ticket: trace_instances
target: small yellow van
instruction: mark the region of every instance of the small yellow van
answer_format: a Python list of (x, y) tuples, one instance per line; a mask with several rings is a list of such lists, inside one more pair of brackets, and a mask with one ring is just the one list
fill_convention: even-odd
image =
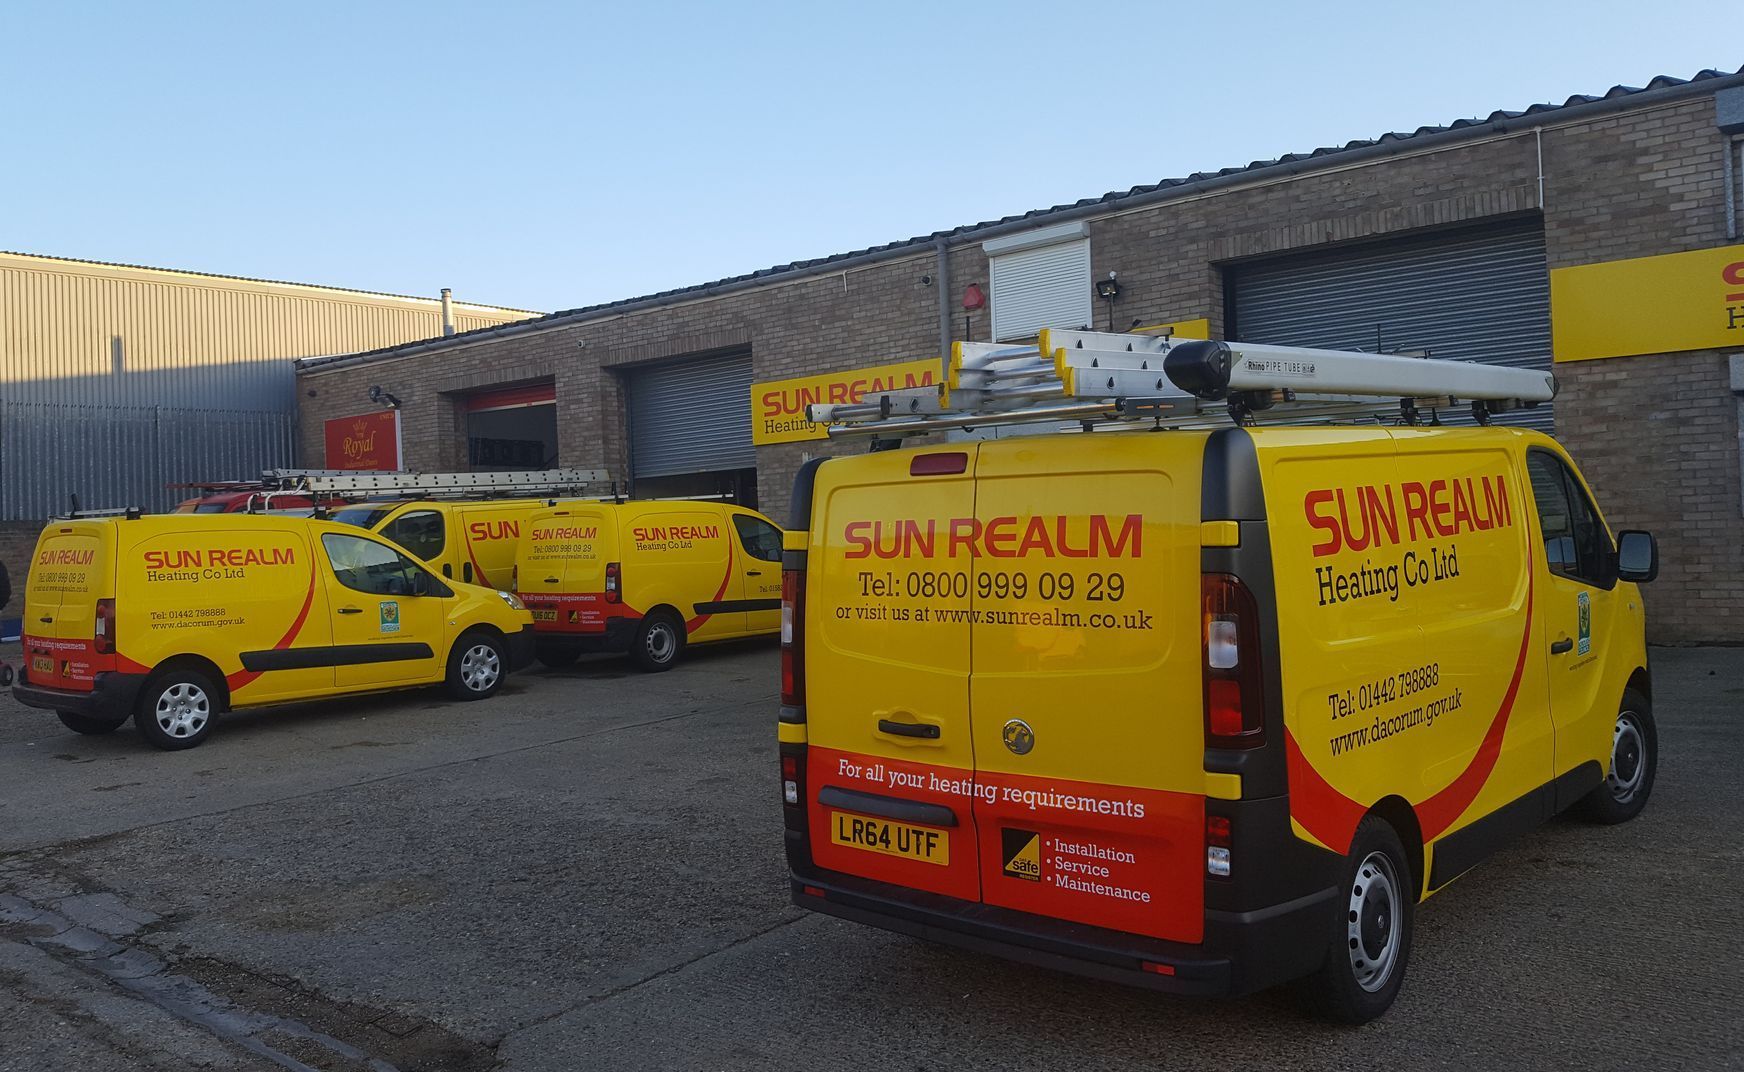
[(780, 626), (780, 586), (781, 530), (760, 513), (734, 505), (703, 501), (604, 501), (562, 503), (534, 513), (525, 524), (516, 567), (516, 589), (533, 614), (539, 660), (555, 667), (569, 664), (585, 651), (628, 652), (641, 669), (660, 672), (674, 665), (688, 644), (775, 634)]
[[(1572, 458), (1548, 435), (1509, 427), (1206, 427), (1043, 436), (889, 450), (809, 462), (798, 476), (786, 555), (780, 748), (793, 900), (811, 910), (1047, 966), (1179, 992), (1237, 995), (1306, 976), (1306, 993), (1331, 1017), (1360, 1023), (1385, 1011), (1403, 983), (1415, 906), (1522, 832), (1572, 805), (1607, 824), (1634, 817), (1650, 796), (1658, 754), (1639, 585), (1657, 573), (1657, 549), (1647, 532), (1612, 533)], [(1314, 351), (1288, 373), (1314, 372)]]
[(41, 535), (32, 559), (25, 605), (22, 670), (13, 695), (27, 705), (55, 711), (68, 728), (87, 735), (111, 732), (131, 717), (145, 740), (162, 749), (188, 749), (204, 741), (224, 710), (329, 696), (443, 683), (457, 699), (481, 699), (495, 694), (506, 675), (532, 661), (531, 618), (513, 594), (438, 578), (388, 542), (349, 525), (287, 516), (233, 515), (129, 515), (50, 522)]
[(333, 520), (378, 533), (395, 543), (445, 578), (493, 588), (512, 589), (512, 575), (519, 543), (528, 517), (552, 504), (550, 499), (522, 499), (440, 500), (399, 500), (358, 503), (333, 512)]

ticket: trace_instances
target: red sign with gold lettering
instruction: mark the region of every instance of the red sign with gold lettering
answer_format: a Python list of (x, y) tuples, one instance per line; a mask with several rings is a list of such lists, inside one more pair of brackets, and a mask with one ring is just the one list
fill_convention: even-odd
[(400, 413), (396, 408), (356, 416), (330, 419), (325, 422), (325, 467), (331, 469), (358, 470), (398, 470), (401, 466), (400, 431)]

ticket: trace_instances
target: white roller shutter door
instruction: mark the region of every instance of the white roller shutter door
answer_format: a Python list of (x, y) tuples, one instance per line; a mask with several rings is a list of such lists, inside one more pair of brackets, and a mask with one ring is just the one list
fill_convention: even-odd
[(752, 439), (751, 407), (752, 359), (748, 353), (733, 356), (664, 364), (631, 374), (628, 383), (632, 470), (635, 477), (652, 477), (755, 467), (756, 457)]
[(990, 256), (992, 324), (995, 341), (1032, 337), (1044, 328), (1081, 328), (1090, 326), (1093, 318), (1089, 239), (1084, 238)]

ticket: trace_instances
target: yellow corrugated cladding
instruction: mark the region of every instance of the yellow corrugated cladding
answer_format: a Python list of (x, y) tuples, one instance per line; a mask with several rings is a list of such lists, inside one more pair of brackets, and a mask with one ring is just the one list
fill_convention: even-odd
[(1562, 268), (1550, 272), (1554, 360), (1564, 362), (1744, 345), (1744, 244), (1725, 247)]
[[(155, 404), (259, 408), (263, 390), (290, 391), (289, 358), (347, 354), (441, 335), (441, 300), (360, 292), (332, 288), (0, 253), (0, 385), (8, 399), (83, 404)], [(459, 332), (539, 315), (529, 311), (455, 302), (456, 327)]]

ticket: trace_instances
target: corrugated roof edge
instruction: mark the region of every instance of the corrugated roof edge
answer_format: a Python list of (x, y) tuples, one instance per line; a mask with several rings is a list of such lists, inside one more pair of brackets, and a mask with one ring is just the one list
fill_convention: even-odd
[[(305, 288), (366, 296), (439, 303), (439, 297), (370, 291), (329, 285), (239, 276), (116, 262), (112, 262), (11, 250), (0, 250), (0, 255), (13, 256), (31, 259), (143, 271), (280, 286)], [(538, 311), (471, 301), (455, 300), (456, 305), (526, 314), (530, 317), (541, 317), (547, 315)]]
[(1066, 220), (1124, 202), (1149, 203), (1231, 184), (1277, 168), (1292, 175), (1372, 156), (1383, 156), (1415, 146), (1406, 143), (1454, 141), (1505, 128), (1508, 124), (1553, 113), (1615, 110), (1679, 96), (1702, 94), (1736, 83), (1744, 84), (1743, 66), (1733, 73), (1708, 68), (1687, 79), (1658, 74), (1642, 87), (1618, 85), (1599, 95), (1574, 94), (1561, 104), (1538, 103), (1521, 110), (1498, 110), (1483, 118), (1459, 119), (1447, 125), (1396, 132), (1245, 165), (1169, 179), (1095, 197), (840, 254), (796, 261), (709, 282), (553, 313), (525, 320), (348, 355), (298, 360), (300, 372), (343, 362), (360, 362), (481, 341), (487, 338), (541, 331), (572, 323), (760, 286), (782, 278), (799, 278), (827, 269), (842, 269), (918, 252), (939, 242), (973, 237), (978, 240), (1030, 226), (1044, 219)]

